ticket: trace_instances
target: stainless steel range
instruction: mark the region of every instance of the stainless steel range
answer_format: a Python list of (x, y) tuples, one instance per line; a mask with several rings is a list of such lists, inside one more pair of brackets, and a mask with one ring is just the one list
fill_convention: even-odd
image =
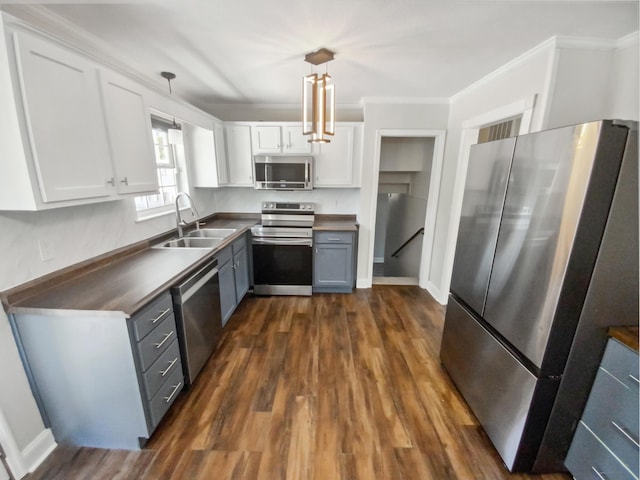
[(312, 295), (312, 258), (313, 236), (312, 229), (314, 221), (315, 203), (292, 203), (264, 202), (262, 206), (261, 225), (257, 225), (252, 228), (253, 267), (254, 281), (254, 295)]

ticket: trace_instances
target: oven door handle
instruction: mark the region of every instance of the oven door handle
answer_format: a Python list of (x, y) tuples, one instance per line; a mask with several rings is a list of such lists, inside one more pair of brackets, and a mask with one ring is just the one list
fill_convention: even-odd
[(292, 238), (287, 239), (279, 238), (264, 238), (252, 237), (252, 244), (259, 245), (272, 245), (295, 246), (307, 246), (312, 247), (313, 241), (309, 238), (302, 238), (298, 239)]

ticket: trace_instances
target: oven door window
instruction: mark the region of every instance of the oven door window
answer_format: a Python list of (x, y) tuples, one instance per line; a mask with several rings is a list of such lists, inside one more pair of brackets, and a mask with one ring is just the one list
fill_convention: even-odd
[(263, 245), (253, 244), (254, 284), (259, 285), (312, 285), (312, 248), (307, 245)]

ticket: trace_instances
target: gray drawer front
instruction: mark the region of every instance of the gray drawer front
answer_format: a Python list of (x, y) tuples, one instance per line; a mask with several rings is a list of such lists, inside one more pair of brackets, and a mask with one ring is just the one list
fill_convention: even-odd
[(245, 236), (243, 236), (233, 242), (232, 245), (232, 253), (235, 254), (237, 253), (244, 248), (246, 248), (246, 240)]
[[(633, 476), (581, 422), (578, 426), (566, 459), (564, 463), (576, 480), (598, 480), (602, 479), (615, 480), (635, 480)], [(600, 473), (600, 478), (596, 472)]]
[(168, 291), (157, 298), (133, 316), (131, 320), (133, 328), (134, 336), (137, 341), (141, 340), (163, 320), (172, 313), (172, 297)]
[(154, 429), (156, 428), (162, 418), (178, 396), (184, 385), (183, 374), (181, 366), (173, 372), (162, 386), (159, 391), (149, 404), (149, 409), (151, 417), (152, 427)]
[(178, 341), (174, 339), (167, 349), (151, 366), (146, 373), (143, 374), (142, 378), (146, 399), (151, 400), (160, 388), (163, 383), (172, 375), (174, 370), (178, 369), (181, 370), (181, 359)]
[(639, 360), (638, 354), (615, 340), (610, 339), (607, 344), (603, 358), (600, 366), (626, 385), (633, 387), (638, 390), (638, 381), (633, 379), (638, 379)]
[(353, 243), (353, 232), (326, 231), (320, 232), (315, 232), (315, 243)]
[[(598, 372), (583, 414), (582, 420), (597, 437), (631, 470), (638, 476), (639, 449), (627, 435), (637, 442), (638, 438), (638, 423), (639, 419), (638, 408), (638, 389), (627, 387), (601, 368)], [(619, 429), (623, 429), (624, 433)]]
[(233, 247), (230, 246), (226, 247), (218, 253), (217, 253), (215, 257), (218, 261), (218, 268), (219, 268), (232, 258), (232, 248)]
[(171, 344), (177, 337), (175, 320), (173, 314), (166, 318), (149, 334), (139, 343), (135, 347), (136, 353), (138, 357), (142, 371), (146, 371), (151, 365)]

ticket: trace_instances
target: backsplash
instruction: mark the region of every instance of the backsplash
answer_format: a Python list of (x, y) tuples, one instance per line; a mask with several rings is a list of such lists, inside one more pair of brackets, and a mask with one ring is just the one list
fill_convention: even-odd
[(360, 206), (360, 189), (316, 189), (309, 191), (290, 191), (256, 190), (252, 188), (219, 188), (215, 194), (217, 212), (240, 212), (255, 213), (260, 212), (262, 201), (294, 202), (316, 202), (316, 214), (339, 214), (358, 215)]
[[(0, 284), (0, 291), (4, 290), (49, 273), (110, 251), (145, 239), (175, 228), (175, 215), (171, 214), (143, 221), (137, 222), (133, 199), (123, 200), (35, 212), (0, 212), (0, 263), (1, 267)], [(214, 190), (197, 190), (193, 195), (195, 203), (202, 217), (215, 213)], [(45, 261), (41, 260), (39, 244), (41, 240), (48, 241), (51, 247), (52, 259)]]
[[(0, 212), (0, 263), (2, 270), (0, 277), (0, 291), (10, 288), (60, 269), (175, 228), (175, 216), (171, 214), (139, 222), (136, 221), (136, 213), (133, 200), (123, 200), (35, 212)], [(235, 188), (203, 189), (195, 188), (193, 192), (194, 203), (202, 217), (217, 212), (240, 212), (253, 213), (260, 212), (261, 201), (315, 202), (317, 214), (359, 214), (359, 189), (317, 189), (307, 192), (290, 192), (255, 190), (251, 188)], [(41, 260), (39, 243), (42, 239), (50, 243), (52, 258), (45, 261)]]

